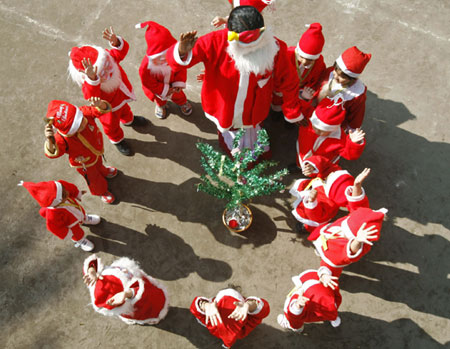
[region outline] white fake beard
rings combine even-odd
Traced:
[[[171,68],[167,63],[160,65],[155,65],[149,57],[149,62],[147,66],[147,69],[154,75],[161,75],[165,76],[171,73]]]
[[[100,87],[103,92],[109,93],[115,91],[119,86],[121,81],[121,77],[120,70],[117,63],[111,58],[110,58],[113,69],[113,73],[110,79],[101,83]],[[78,71],[74,66],[71,61],[69,64],[69,75],[75,83],[76,82],[81,87],[85,81],[86,76],[84,72]]]
[[[118,89],[121,82],[121,75],[119,67],[117,63],[112,59],[111,58],[112,68],[112,75],[108,80],[104,81],[102,81],[100,86],[101,90],[107,93],[110,93]]]
[[[240,73],[247,74],[253,73],[257,75],[273,70],[274,62],[274,58],[279,49],[278,44],[270,29],[267,29],[256,42],[248,44],[241,44],[237,41],[232,41],[228,43],[227,53],[230,55],[234,62],[236,67]]]

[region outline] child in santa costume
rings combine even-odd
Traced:
[[[252,6],[256,8],[259,12],[262,12],[268,5],[273,11],[275,8],[275,4],[276,0],[228,0],[232,7],[233,8],[240,6]],[[217,16],[212,20],[211,25],[217,28],[218,28],[223,25],[226,25],[228,20],[228,16],[224,17]]]
[[[171,100],[180,107],[182,114],[186,116],[192,114],[192,107],[183,91],[186,86],[187,73],[185,69],[174,72],[171,67],[167,64],[166,55],[167,49],[177,42],[176,41],[167,28],[155,22],[149,21],[143,23],[137,24],[135,28],[142,28],[147,27],[145,37],[147,44],[147,52],[141,64],[139,71],[144,92],[149,99],[156,103],[155,112],[156,117],[162,119],[167,118],[167,100]]]
[[[93,307],[95,311],[106,316],[117,316],[127,324],[152,325],[159,323],[167,314],[169,305],[169,301],[166,289],[156,280],[145,273],[134,260],[124,257],[117,260],[109,266],[105,267],[96,255],[92,255],[84,261],[83,270],[83,279],[89,290]]]
[[[371,54],[362,53],[355,45],[342,53],[336,61],[333,67],[329,67],[324,73],[320,87],[316,92],[313,101],[316,105],[322,103],[329,104],[330,99],[335,104],[340,104],[346,111],[346,118],[343,124],[344,130],[360,128],[363,122],[365,111],[366,96],[367,88],[359,78],[365,67],[371,58]]]
[[[104,167],[102,157],[104,152],[103,143],[103,137],[95,122],[95,118],[98,118],[111,111],[111,105],[105,101],[95,97],[90,97],[91,106],[83,106],[79,108],[67,102],[55,100],[49,103],[48,109],[46,117],[48,122],[45,128],[45,135],[47,139],[44,148],[46,156],[50,158],[57,158],[62,156],[67,153],[68,154],[70,166],[75,168],[85,179],[92,195],[101,196],[102,201],[109,204],[114,202],[115,198],[113,194],[108,191],[108,184],[106,179],[112,178],[117,175],[117,169],[110,166]]]
[[[321,53],[324,45],[325,40],[322,31],[322,27],[320,23],[312,23],[306,31],[302,35],[296,47],[288,47],[288,55],[291,62],[295,65],[298,77],[299,77],[300,97],[308,102],[311,99],[322,81],[322,76],[326,69],[323,57]],[[276,112],[280,112],[282,103],[283,102],[282,93],[274,91],[272,102],[272,109]]]
[[[37,183],[20,181],[19,185],[25,187],[41,207],[39,212],[42,217],[46,219],[47,229],[56,236],[61,239],[66,240],[70,239],[75,243],[75,247],[80,247],[85,251],[92,251],[94,248],[94,244],[86,238],[83,230],[80,224],[91,225],[95,225],[101,222],[101,218],[97,215],[87,214],[79,202],[82,196],[85,192],[79,190],[74,184],[61,180],[56,181],[40,182]]]
[[[337,164],[341,156],[348,160],[357,160],[361,155],[365,146],[364,132],[360,129],[352,130],[347,135],[341,125],[345,119],[346,112],[341,105],[335,105],[330,99],[327,103],[322,103],[317,106],[309,120],[308,126],[300,126],[297,144],[297,170],[294,165],[290,165],[291,172],[295,172],[301,170],[305,176],[325,178],[330,173],[338,168]]]
[[[228,29],[218,30],[197,38],[197,32],[193,31],[181,34],[179,42],[167,51],[167,60],[174,69],[182,69],[191,67],[200,62],[204,63],[205,71],[201,95],[203,109],[206,117],[215,123],[218,129],[220,143],[228,153],[233,149],[233,142],[239,129],[243,127],[246,131],[240,141],[239,148],[253,147],[260,124],[269,115],[272,91],[274,87],[284,95],[283,112],[287,121],[292,123],[302,120],[302,102],[298,97],[298,77],[293,66],[288,60],[286,44],[275,37],[269,29],[264,27],[264,18],[253,6],[238,6],[231,11],[228,22]]]
[[[302,332],[304,328],[304,324],[325,321],[330,321],[333,327],[338,327],[342,321],[338,316],[338,309],[341,303],[342,299],[337,282],[338,278],[331,275],[331,271],[327,267],[322,267],[318,270],[307,270],[297,276],[291,277],[295,286],[287,296],[284,305],[284,314],[277,315],[277,322],[281,327],[298,332]]]
[[[268,302],[262,298],[254,297],[244,298],[239,292],[231,288],[220,290],[214,298],[196,297],[191,304],[190,310],[200,323],[208,329],[211,334],[223,341],[223,347],[230,348],[237,340],[246,337],[255,327],[261,323],[263,319],[269,315],[270,309]]]
[[[374,241],[379,240],[382,223],[387,211],[386,209],[374,210],[365,207],[361,207],[350,213],[350,214],[331,223],[317,227],[307,239],[312,240],[318,254],[321,258],[320,265],[326,267],[332,271],[333,276],[339,277],[342,272],[343,268],[359,260],[371,250]]]
[[[319,178],[311,180],[307,179],[300,179],[295,182],[290,191],[290,193],[297,199],[294,203],[292,213],[298,221],[297,231],[310,233],[317,227],[328,222],[335,217],[340,208],[345,208],[351,212],[360,207],[369,207],[369,201],[362,186],[363,181],[369,176],[370,169],[366,168],[355,178],[349,174],[346,170],[340,170],[333,172],[327,177],[325,181]]]
[[[128,104],[136,99],[132,86],[125,72],[119,64],[127,55],[129,48],[129,44],[121,37],[116,35],[112,27],[109,29],[105,29],[103,33],[103,38],[108,40],[112,49],[106,50],[97,46],[91,46],[73,47],[70,52],[69,72],[72,79],[81,87],[85,99],[92,97],[99,97],[111,104],[112,108],[111,112],[103,114],[99,119],[103,126],[104,131],[108,138],[117,148],[121,153],[128,156],[131,155],[131,149],[124,139],[124,133],[120,125],[121,122],[125,125],[142,126],[146,124],[147,120],[140,116],[134,116]]]

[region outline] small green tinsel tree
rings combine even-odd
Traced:
[[[254,150],[246,148],[234,154],[234,160],[220,152],[213,149],[211,145],[204,143],[197,143],[196,146],[202,153],[201,164],[206,173],[201,176],[201,183],[198,184],[198,191],[202,191],[218,198],[227,200],[226,209],[232,209],[254,197],[271,194],[272,192],[284,190],[285,185],[281,183],[281,178],[288,174],[288,170],[284,169],[269,175],[263,175],[262,172],[269,167],[277,165],[275,161],[264,160],[260,162],[250,170],[247,169],[249,164],[256,161],[260,155],[264,152],[264,148],[269,145],[269,139],[266,130],[262,129],[257,134],[257,140],[254,145]],[[233,144],[234,149],[238,148],[239,141],[245,132],[242,128],[237,134]]]

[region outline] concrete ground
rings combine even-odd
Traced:
[[[255,224],[243,235],[229,233],[220,222],[224,203],[195,190],[201,170],[196,142],[205,140],[217,146],[215,127],[202,114],[199,95],[201,86],[195,78],[201,67],[190,69],[187,92],[196,109],[192,116],[183,118],[172,104],[169,119],[157,120],[153,115],[154,106],[142,93],[137,70],[146,48],[143,30],[133,29],[136,23],[151,19],[166,25],[176,37],[182,31],[197,29],[201,35],[211,30],[210,21],[215,15],[226,15],[230,9],[226,0],[180,1],[109,1],[0,0],[1,96],[1,173],[0,300],[0,346],[8,348],[216,348],[221,344],[196,322],[187,309],[195,295],[211,296],[230,283],[240,285],[246,295],[258,295],[270,301],[271,313],[253,333],[236,344],[236,348],[432,348],[450,345],[449,246],[449,177],[450,162],[448,96],[450,76],[450,32],[449,27],[450,5],[449,1],[278,0],[276,12],[264,11],[266,20],[279,38],[294,46],[307,23],[321,21],[326,39],[324,57],[329,66],[345,48],[355,45],[374,55],[362,77],[369,89],[364,127],[369,142],[361,160],[343,165],[355,174],[366,166],[373,170],[365,186],[373,208],[388,207],[390,219],[383,225],[382,238],[362,261],[346,269],[341,279],[342,296],[342,326],[335,330],[327,324],[309,324],[302,335],[283,332],[275,320],[292,285],[290,278],[308,268],[318,268],[319,262],[311,247],[292,231],[296,222],[290,212],[292,199],[287,191],[251,202]],[[64,178],[86,189],[85,181],[68,166],[67,159],[49,160],[43,156],[43,117],[50,99],[63,99],[79,105],[84,104],[79,88],[67,78],[68,51],[75,45],[88,44],[107,45],[101,37],[102,30],[111,24],[130,44],[130,51],[123,64],[139,100],[131,105],[135,113],[150,118],[151,126],[139,130],[125,129],[126,137],[137,153],[132,157],[121,156],[110,143],[105,144],[107,162],[122,171],[110,184],[119,201],[111,207],[88,195],[83,201],[86,209],[105,218],[100,225],[87,231],[96,245],[96,251],[108,264],[121,255],[137,259],[147,273],[164,282],[171,295],[171,307],[167,318],[156,326],[128,326],[116,318],[104,317],[94,312],[81,277],[82,261],[89,255],[48,233],[36,203],[24,189],[16,186],[19,180],[38,181]],[[296,130],[286,130],[284,124],[270,119],[265,123],[271,137],[275,158],[283,167],[294,160]],[[290,176],[284,179],[288,186],[297,178]]]

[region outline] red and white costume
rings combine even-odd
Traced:
[[[320,88],[316,91],[315,97],[319,96],[322,89],[328,89],[327,95],[319,104],[324,103],[329,104],[329,99],[335,104],[341,104],[346,111],[346,117],[343,125],[344,129],[348,128],[353,129],[360,128],[363,122],[365,111],[366,96],[367,88],[361,80],[357,79],[351,86],[345,88],[333,81],[333,67],[329,67],[324,73],[322,82],[320,84]],[[371,54],[366,54],[362,52],[354,46],[346,50],[342,54],[336,61],[337,66],[347,75],[354,78],[358,78],[371,58]]]
[[[288,47],[288,58],[295,66],[299,78],[300,96],[302,99],[302,91],[307,87],[315,91],[317,91],[323,79],[326,68],[323,57],[321,54],[325,41],[322,32],[322,27],[320,23],[312,23],[301,37],[296,47]],[[272,103],[272,109],[275,111],[281,111],[281,106],[283,102],[282,92],[274,91]],[[297,55],[314,61],[310,65],[306,67],[298,61]]]
[[[160,69],[152,65],[152,60],[158,58],[165,57],[167,49],[176,43],[176,39],[171,34],[167,28],[155,22],[149,21],[136,25],[137,29],[147,27],[145,38],[147,42],[147,51],[139,69],[139,74],[141,79],[143,90],[146,95],[151,101],[156,102],[158,106],[164,106],[169,99],[179,106],[184,105],[187,101],[186,95],[182,91],[169,94],[169,88],[180,88],[184,89],[186,87],[187,73],[186,69],[182,69],[175,72],[169,66],[165,65]]]
[[[68,154],[70,166],[75,168],[85,179],[89,187],[90,191],[93,195],[104,195],[108,190],[108,185],[106,179],[108,174],[108,170],[103,164],[102,156],[104,152],[103,143],[103,136],[95,122],[95,118],[99,118],[104,114],[99,108],[88,106],[76,107],[67,102],[61,101],[51,101],[48,107],[47,118],[53,119],[53,126],[59,131],[54,135],[56,151],[52,153],[44,146],[45,155],[50,158],[57,158],[62,156],[67,153]],[[83,121],[83,118],[87,120],[87,125],[80,131],[78,131]]]
[[[196,297],[191,304],[190,310],[200,323],[207,328],[212,335],[222,340],[225,346],[230,347],[234,344],[237,339],[241,339],[247,336],[255,327],[261,323],[263,319],[269,315],[270,309],[268,302],[266,300],[256,297],[249,297],[245,299],[243,297],[240,293],[233,289],[226,289],[221,291],[212,299],[201,297]],[[242,321],[237,321],[233,319],[229,319],[228,316],[233,312],[236,307],[233,303],[239,301],[243,302],[247,299],[253,299],[257,301],[257,307],[255,311],[249,312],[247,318]],[[217,326],[213,326],[210,322],[206,325],[205,314],[200,308],[198,303],[202,300],[210,302],[216,300],[218,310],[222,319],[223,323],[218,322]]]
[[[324,178],[333,171],[340,169],[337,164],[341,156],[348,160],[357,160],[361,155],[365,146],[365,140],[360,143],[354,143],[340,125],[345,117],[345,112],[340,105],[328,105],[324,103],[317,106],[310,119],[311,122],[305,127],[299,127],[299,132],[297,144],[297,165],[301,167],[304,163],[308,163],[315,168],[311,177],[317,177]],[[323,131],[328,131],[332,133],[325,136],[320,136],[314,131],[313,126]]]
[[[387,210],[383,209],[375,211],[369,208],[362,207],[357,209],[346,216],[332,223],[320,226],[315,229],[308,239],[313,241],[316,250],[321,258],[320,265],[329,268],[332,272],[334,276],[339,276],[342,272],[343,268],[359,260],[371,250],[372,246],[368,244],[363,243],[357,252],[352,252],[350,246],[353,241],[356,237],[358,231],[363,223],[366,223],[366,229],[374,226],[377,228],[376,239],[370,241],[378,241],[383,219]]]
[[[303,327],[304,323],[310,323],[324,321],[335,321],[338,317],[338,309],[342,301],[342,298],[338,287],[332,289],[323,285],[320,281],[319,273],[321,275],[324,273],[331,275],[331,271],[324,267],[318,270],[307,270],[297,276],[291,277],[295,287],[288,295],[284,304],[284,315],[288,321],[290,330],[299,330]],[[294,303],[302,295],[310,300],[306,302],[304,307],[299,308]]]
[[[230,4],[232,4],[233,8],[239,6],[252,6],[256,8],[259,12],[261,12],[268,6],[273,8],[276,0],[228,0]]]
[[[125,72],[119,64],[127,55],[129,48],[129,44],[121,37],[117,36],[120,42],[118,47],[111,46],[110,51],[97,46],[85,46],[72,48],[70,55],[69,71],[72,79],[80,85],[85,99],[92,97],[98,97],[110,103],[112,107],[112,111],[101,116],[99,119],[103,126],[105,133],[113,144],[118,144],[123,140],[124,136],[123,130],[121,129],[120,122],[127,125],[131,124],[134,120],[134,116],[128,104],[130,102],[136,100],[133,88]],[[81,62],[83,58],[89,58],[94,66],[98,68],[96,80],[92,80],[79,70],[84,70]],[[108,86],[108,79],[110,85],[114,82],[113,86]],[[102,82],[101,78],[107,80]]]
[[[268,115],[270,109],[271,99],[273,88],[282,92],[284,97],[283,111],[287,121],[294,122],[302,120],[303,116],[301,112],[302,102],[298,97],[298,77],[295,73],[295,68],[289,60],[287,54],[287,47],[284,42],[275,38],[267,28],[253,44],[265,44],[256,50],[263,53],[262,57],[273,57],[272,69],[256,74],[252,72],[243,73],[236,67],[236,63],[230,53],[233,45],[228,42],[228,31],[225,29],[212,32],[198,38],[193,48],[184,60],[178,54],[178,43],[167,50],[167,62],[175,69],[182,69],[191,67],[198,63],[203,62],[205,69],[201,95],[202,105],[206,117],[215,123],[218,129],[222,133],[226,145],[230,151],[235,135],[229,133],[240,128],[249,129],[241,141],[245,142],[246,135],[250,134],[249,138],[256,139],[256,132],[260,124]],[[250,148],[253,143],[249,140],[247,142]]]
[[[105,316],[117,316],[123,321],[129,324],[151,325],[159,323],[167,314],[169,305],[169,301],[165,287],[156,280],[145,273],[136,262],[128,258],[123,257],[113,262],[110,266],[104,267],[100,259],[95,254],[84,260],[83,273],[87,274],[89,268],[93,267],[102,278],[97,280],[93,285],[88,286],[94,310]],[[116,306],[110,306],[106,302],[117,293],[131,289],[133,297],[125,300],[123,304]]]
[[[52,181],[35,183],[29,182],[22,182],[18,185],[23,185],[38,202],[41,207],[39,212],[42,217],[46,219],[46,225],[48,230],[60,239],[71,239],[74,241],[80,241],[84,236],[84,232],[80,225],[86,221],[87,217],[85,210],[77,200],[81,200],[81,193],[77,187],[73,184],[62,180]],[[62,203],[62,197],[63,187],[69,194],[66,200]]]
[[[306,179],[300,179],[296,181],[290,190],[291,195],[297,198],[293,205],[292,213],[297,220],[301,222],[310,233],[317,227],[328,222],[335,217],[338,212],[340,207],[345,207],[351,212],[360,207],[369,207],[369,201],[365,193],[364,188],[362,188],[362,194],[358,196],[353,196],[352,194],[354,179],[346,170],[339,170],[329,174],[325,181],[318,178],[312,180]],[[311,188],[317,190],[317,196],[315,200],[311,202],[308,199]]]

